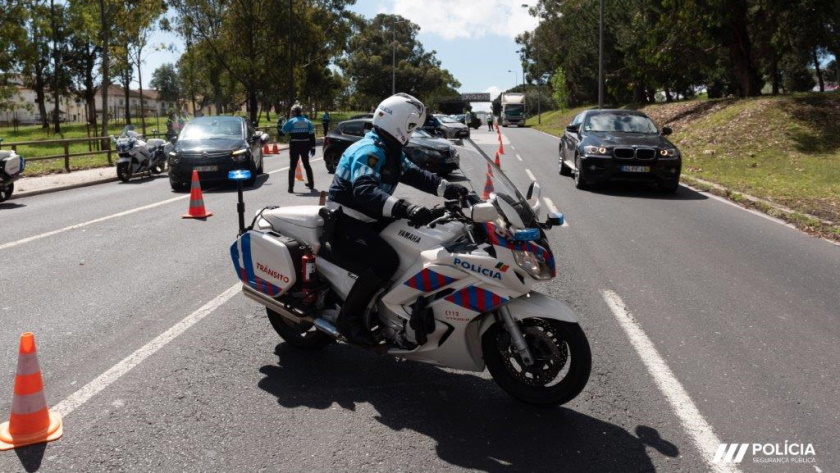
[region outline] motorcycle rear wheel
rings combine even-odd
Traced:
[[[566,403],[575,398],[587,384],[591,369],[591,353],[589,344],[584,333],[579,325],[548,319],[531,318],[518,322],[535,362],[531,367],[525,367],[511,342],[510,336],[501,322],[494,323],[483,336],[482,349],[486,364],[493,378],[500,387],[513,397],[525,403],[542,406],[554,406]]]
[[[117,163],[117,177],[123,182],[128,182],[132,176],[131,165],[130,163]]]
[[[326,334],[320,331],[311,324],[304,325],[291,322],[270,309],[266,308],[268,319],[274,329],[285,342],[294,347],[304,349],[319,349],[328,345],[333,342],[332,338]]]
[[[14,183],[12,183],[7,186],[3,187],[0,187],[0,202],[4,202],[10,198],[14,190]]]

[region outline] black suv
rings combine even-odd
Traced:
[[[262,146],[266,143],[268,136],[255,130],[251,124],[243,117],[224,116],[208,116],[193,119],[182,129],[173,148],[168,157],[169,167],[169,178],[172,189],[178,191],[186,190],[190,183],[193,170],[197,170],[202,184],[206,181],[227,181],[229,171],[236,169],[248,169],[252,175],[251,179],[245,182],[245,186],[253,186],[259,173],[263,173],[263,161]]]
[[[651,181],[657,183],[660,189],[666,192],[675,192],[678,188],[681,169],[681,155],[676,146],[664,137],[673,131],[665,126],[660,132],[648,116],[641,112],[629,110],[589,110],[579,113],[566,128],[559,146],[559,170],[561,175],[574,175],[576,188],[583,189],[589,185],[614,179]]]
[[[412,134],[410,141],[404,148],[404,152],[412,162],[422,168],[444,176],[459,168],[459,155],[456,148],[447,140],[434,137],[420,129],[416,129]],[[367,118],[345,120],[339,123],[324,139],[323,151],[325,164],[329,173],[334,173],[342,154],[352,144],[359,140],[369,131],[373,128],[372,119]]]

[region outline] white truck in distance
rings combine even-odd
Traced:
[[[503,128],[511,125],[524,126],[525,122],[525,93],[503,93],[501,96],[501,121]]]

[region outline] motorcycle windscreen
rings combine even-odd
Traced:
[[[296,283],[296,274],[294,261],[288,247],[277,237],[267,233],[251,230],[240,236],[230,247],[232,261],[238,276],[243,283],[260,292],[273,297],[281,295]]]

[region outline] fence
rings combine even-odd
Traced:
[[[10,148],[17,153],[19,146],[42,146],[53,147],[58,144],[63,148],[63,153],[53,155],[26,157],[27,162],[53,160],[63,159],[65,172],[71,172],[70,161],[72,157],[94,156],[107,154],[108,164],[113,165],[111,143],[111,137],[93,137],[89,138],[76,138],[53,140],[44,140],[4,143],[0,142],[0,150],[4,147]],[[70,147],[76,143],[88,143],[88,151],[82,152],[71,152]]]

